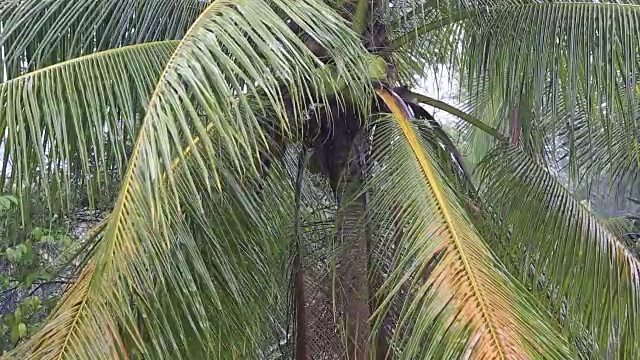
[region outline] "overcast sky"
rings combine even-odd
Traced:
[[[419,85],[416,91],[428,96],[442,101],[452,106],[456,107],[461,104],[457,103],[458,93],[458,87],[456,82],[455,84],[455,74],[452,80],[449,73],[446,69],[442,69],[437,75],[432,71],[428,71],[425,76],[419,80]],[[456,122],[456,117],[455,117],[441,110],[425,105],[425,106],[433,115],[436,119],[443,123],[452,123]]]

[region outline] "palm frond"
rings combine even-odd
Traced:
[[[488,75],[491,79],[491,86],[497,86],[505,90],[505,98],[513,107],[524,92],[532,93],[534,109],[541,112],[549,103],[548,110],[555,112],[558,102],[553,97],[562,95],[553,90],[558,86],[564,90],[562,100],[568,110],[574,108],[580,99],[586,103],[589,116],[606,123],[614,116],[630,128],[636,128],[629,110],[635,109],[636,97],[636,77],[639,70],[635,45],[640,29],[640,6],[627,4],[566,2],[534,4],[488,9],[483,26],[474,25],[475,31],[466,34],[462,54],[470,79]]]
[[[0,84],[0,133],[6,134],[2,141],[4,148],[0,186],[9,187],[20,194],[27,189],[44,187],[44,192],[54,192],[62,198],[78,195],[82,188],[91,201],[94,195],[104,190],[106,185],[118,179],[123,172],[145,107],[162,70],[178,43],[174,41],[166,41],[136,45],[105,51],[62,62],[18,77]]]
[[[501,133],[508,134],[511,143],[520,145],[539,162],[559,173],[562,182],[571,189],[584,189],[588,192],[596,191],[602,196],[634,196],[638,183],[639,146],[633,125],[629,126],[620,116],[612,115],[610,122],[597,121],[590,114],[585,101],[579,99],[571,109],[564,101],[564,90],[559,85],[554,89],[547,88],[546,92],[558,94],[557,98],[549,97],[547,105],[553,100],[557,104],[541,111],[534,111],[530,92],[523,95],[519,104],[513,108],[504,98],[502,89],[495,87],[491,88],[491,93],[488,85],[484,84],[472,95],[467,96],[466,103],[462,107],[473,115],[475,119],[493,127],[498,127]],[[466,136],[465,151],[473,164],[477,164],[498,143],[480,129],[468,122],[459,122],[458,127]],[[603,179],[611,184],[608,189],[603,183]],[[638,109],[628,109],[638,115]]]
[[[483,180],[483,194],[486,201],[497,214],[505,233],[509,233],[509,243],[497,244],[496,251],[512,261],[508,262],[511,270],[520,273],[520,278],[528,284],[532,291],[545,301],[560,320],[566,332],[577,337],[583,326],[596,341],[596,358],[610,351],[621,356],[639,357],[638,350],[634,340],[640,327],[639,289],[640,285],[640,263],[618,238],[589,211],[577,202],[555,177],[534,162],[524,153],[516,149],[500,147],[495,150],[480,167],[480,176]]]
[[[602,219],[601,221],[604,226],[614,235],[619,239],[626,239],[624,238],[634,231],[635,226],[632,220],[628,218],[624,217],[613,217],[615,218]]]
[[[293,216],[293,193],[290,179],[274,168],[264,191],[257,191],[261,155],[274,149],[261,113],[275,114],[276,126],[288,141],[297,139],[307,104],[325,105],[329,94],[344,83],[353,84],[365,99],[369,72],[366,53],[353,32],[320,1],[215,1],[202,12],[171,55],[154,90],[141,123],[118,198],[98,248],[89,265],[94,267],[85,287],[73,288],[67,298],[82,304],[74,314],[73,326],[61,327],[55,340],[45,333],[37,335],[17,352],[23,356],[35,354],[53,357],[86,359],[136,354],[156,358],[251,358],[268,346],[273,321],[272,310],[284,288],[282,281]],[[335,60],[335,77],[320,76],[316,67],[321,64],[285,22],[285,15],[327,48]],[[56,312],[49,325],[70,315]],[[107,328],[95,324],[114,324]],[[97,345],[89,340],[102,339]]]
[[[56,0],[49,1],[31,0],[26,1],[8,0],[2,2],[0,14],[0,45],[5,52],[2,58],[3,68],[3,81],[37,69],[73,58],[118,47],[149,42],[181,39],[188,28],[209,1],[193,0],[155,0],[151,1],[131,0]]]
[[[523,0],[519,1],[469,1],[467,6],[443,6],[438,16],[429,13],[424,22],[398,36],[396,49],[396,57],[418,58],[425,55],[460,70],[461,86],[471,97],[481,94],[500,94],[500,107],[509,116],[501,116],[497,129],[509,129],[513,113],[520,108],[523,97],[528,102],[532,115],[528,120],[523,118],[520,129],[539,129],[543,117],[553,118],[556,126],[544,128],[545,139],[537,135],[530,139],[523,133],[524,141],[536,141],[535,147],[542,148],[561,132],[574,132],[573,121],[563,122],[564,114],[574,120],[578,115],[576,109],[583,103],[587,120],[601,126],[607,135],[617,125],[624,129],[628,142],[637,141],[637,79],[639,69],[636,45],[640,32],[640,5],[627,1],[582,2],[578,1],[543,2]],[[412,21],[420,23],[420,11]],[[609,146],[613,143],[612,139],[607,139]]]
[[[388,49],[391,53],[394,65],[397,70],[398,79],[402,85],[414,85],[416,74],[423,74],[427,68],[437,68],[445,64],[454,65],[453,69],[460,64],[457,52],[460,46],[460,40],[465,34],[465,28],[457,24],[472,17],[477,21],[482,21],[485,8],[502,7],[529,3],[533,0],[483,0],[479,1],[453,0],[433,1],[435,2],[411,1],[395,2],[381,15],[389,40]]]
[[[589,118],[584,104],[579,102],[572,111],[564,109],[551,119],[543,119],[543,126],[548,128],[556,126],[555,122],[572,125],[563,127],[557,131],[549,130],[550,133],[557,132],[556,147],[547,151],[552,152],[559,165],[569,170],[571,183],[589,187],[600,186],[604,178],[616,184],[614,194],[624,197],[636,196],[639,183],[640,161],[640,145],[635,126],[628,127],[621,120],[606,124]],[[632,112],[637,116],[640,112],[636,109]]]
[[[388,92],[380,89],[379,93],[393,112],[394,121],[386,120],[376,123],[373,156],[382,166],[371,178],[372,195],[371,208],[376,222],[397,229],[387,236],[381,235],[378,242],[393,253],[390,273],[379,291],[385,297],[376,316],[376,329],[380,326],[385,314],[395,299],[405,294],[407,299],[402,305],[392,336],[392,344],[401,358],[534,358],[538,357],[571,358],[570,352],[561,336],[549,327],[545,315],[527,296],[526,290],[505,273],[503,267],[487,247],[467,218],[457,198],[443,180],[444,176],[425,144],[418,137],[405,112]],[[396,238],[401,230],[401,240]]]

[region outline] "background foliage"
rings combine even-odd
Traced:
[[[0,86],[0,131],[2,137],[0,217],[2,346],[16,357],[44,359],[159,358],[343,357],[456,358],[571,358],[640,357],[635,337],[640,330],[640,263],[637,257],[637,218],[629,216],[638,183],[638,44],[640,4],[632,0],[582,1],[508,0],[214,0],[0,0],[0,55],[3,77]],[[427,68],[445,67],[461,88],[459,109],[419,92]],[[441,125],[423,106],[432,106],[460,118],[460,123]]]

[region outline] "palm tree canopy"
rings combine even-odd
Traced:
[[[640,329],[640,262],[622,241],[617,223],[605,222],[575,200],[569,188],[575,184],[590,184],[605,175],[634,186],[638,172],[637,42],[640,36],[640,3],[630,1],[438,0],[3,0],[0,10],[0,44],[3,78],[0,87],[0,129],[3,133],[1,186],[17,195],[24,221],[28,221],[30,193],[43,194],[52,213],[74,208],[82,198],[92,204],[97,195],[119,187],[109,216],[87,234],[88,259],[42,329],[20,343],[8,357],[42,359],[169,358],[268,358],[275,345],[283,355],[298,358],[448,358],[501,359],[640,358],[635,339]],[[430,68],[446,68],[458,75],[464,103],[459,109],[413,91]],[[437,107],[459,118],[467,148],[460,148],[422,105]],[[565,184],[558,173],[569,174]]]

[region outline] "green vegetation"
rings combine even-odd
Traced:
[[[0,56],[3,76],[0,91],[0,221],[0,349],[5,359],[397,359],[509,359],[640,358],[640,271],[637,217],[619,217],[633,212],[640,170],[638,99],[640,1],[455,0],[1,0],[0,5]],[[457,78],[462,106],[456,107],[416,91],[428,70],[442,68]],[[434,107],[457,118],[459,122],[442,126],[425,107]]]
[[[81,264],[89,243],[84,243],[77,238],[75,233],[83,231],[101,219],[100,212],[96,210],[84,210],[67,217],[53,216],[44,208],[33,209],[28,221],[23,226],[17,200],[13,195],[0,196],[0,230],[2,234],[2,253],[0,253],[0,292],[2,296],[0,322],[3,336],[0,345],[3,352],[11,349],[17,344],[39,330],[45,318],[57,303],[65,287],[73,282],[74,273]],[[32,206],[36,207],[37,203],[33,197]]]

